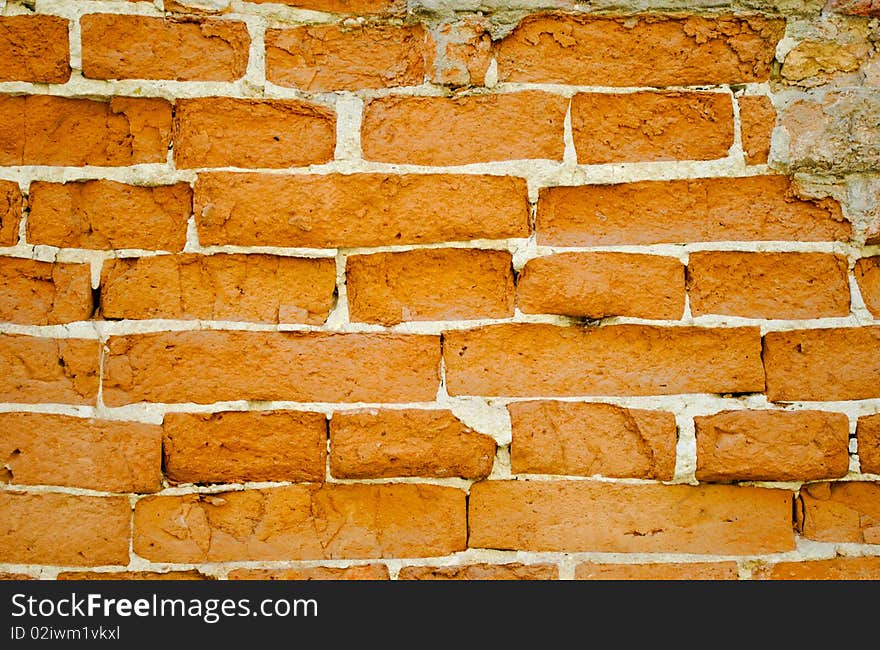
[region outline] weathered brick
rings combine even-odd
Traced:
[[[880,326],[856,328],[833,328],[769,332],[765,335],[763,356],[767,381],[767,398],[772,401],[803,401],[810,400],[827,401],[860,399],[880,397],[880,357],[876,354],[880,341]]]
[[[41,15],[0,16],[0,81],[27,81],[41,83],[64,83],[70,78],[68,21],[61,17]]]
[[[170,481],[180,483],[227,483],[257,481],[323,481],[326,473],[326,452],[327,430],[325,415],[319,413],[286,411],[262,412],[172,413],[165,414],[163,450],[165,471]]]
[[[174,124],[174,159],[179,168],[218,167],[263,168],[282,168],[324,163],[333,158],[335,145],[335,114],[329,109],[319,105],[296,100],[257,100],[222,97],[208,97],[177,100]]]
[[[880,474],[880,414],[860,417],[857,424],[857,436],[858,452],[861,471],[867,473]]]
[[[776,112],[769,97],[765,96],[743,96],[738,99],[740,117],[742,145],[747,164],[767,164],[771,145],[771,137],[776,121]]]
[[[390,580],[389,573],[387,566],[380,564],[369,564],[337,568],[333,567],[308,567],[288,569],[237,569],[228,573],[228,580]]]
[[[108,101],[40,95],[0,97],[0,122],[6,126],[0,137],[0,165],[115,166],[165,162],[171,134],[171,106],[166,100],[151,98],[114,97]]]
[[[332,476],[340,478],[375,478],[417,476],[426,477],[461,477],[471,479],[485,478],[491,472],[495,454],[495,441],[489,436],[473,431],[447,410],[367,410],[335,413],[330,422],[330,469]]]
[[[801,488],[799,502],[796,512],[799,532],[808,539],[829,542],[844,542],[874,544],[880,543],[880,483],[862,482],[835,482],[810,484]]]
[[[587,481],[484,481],[471,486],[468,515],[470,547],[535,551],[574,552],[662,552],[733,555],[754,554],[794,550],[795,544],[791,523],[792,494],[787,491],[752,487],[664,485],[627,485]]]
[[[421,25],[403,26],[385,26],[309,25],[290,29],[269,29],[266,34],[266,76],[270,82],[314,92],[337,90],[351,90],[420,85],[425,79],[425,33]]]
[[[227,400],[272,400],[340,402],[401,402],[434,400],[437,391],[440,348],[438,337],[389,334],[348,334],[224,331],[187,331],[111,337],[107,344],[109,351],[105,357],[103,393],[105,403],[115,406],[141,401],[210,403]]]
[[[731,481],[750,480],[773,481],[805,481],[846,476],[849,465],[849,420],[845,414],[816,411],[733,410],[694,418],[697,444],[696,478],[702,481]]]
[[[0,339],[0,402],[94,404],[97,397],[100,342],[96,340],[40,338],[14,334],[1,334]]]
[[[33,182],[30,187],[29,200],[30,209],[26,236],[29,243],[88,249],[155,249],[180,252],[185,246],[187,221],[192,212],[192,190],[185,182],[167,186],[140,187],[106,180],[62,183]]]
[[[58,574],[57,580],[124,580],[128,581],[137,580],[161,580],[165,581],[178,580],[209,580],[213,578],[194,570],[182,571],[154,572],[147,571],[99,572],[90,571],[62,572]]]
[[[161,464],[162,430],[159,426],[141,423],[91,419],[40,413],[0,413],[0,458],[6,458],[5,469],[0,468],[0,482],[25,485],[56,485],[114,492],[151,492],[160,489],[162,471]]]
[[[543,401],[513,402],[508,405],[512,427],[512,441],[510,449],[511,472],[518,473],[624,477],[669,480],[673,479],[676,460],[677,427],[673,413],[631,409],[608,404]]]
[[[850,315],[850,292],[848,280],[848,261],[844,255],[820,253],[759,253],[728,251],[707,251],[690,253],[687,272],[690,307],[693,315],[718,314],[770,319],[806,319]]]
[[[734,142],[732,101],[730,95],[723,93],[638,92],[623,94],[585,93],[574,95],[571,106],[571,124],[578,162],[585,164],[679,160],[711,160],[725,157]]]
[[[0,572],[0,580],[31,580],[38,579],[34,577],[27,574],[15,573],[4,572]]]
[[[93,310],[90,269],[88,264],[51,263],[19,258],[0,257],[0,321],[38,325],[57,324],[90,319]]]
[[[871,16],[875,17],[880,16],[880,1],[876,0],[831,0],[828,4],[830,9],[838,13],[860,16]]]
[[[427,175],[343,174],[282,176],[274,175],[213,173],[200,175],[195,186],[195,208],[200,240],[203,245],[281,246],[326,248],[416,244],[529,236],[529,207],[525,181],[519,178],[463,175]],[[266,203],[266,196],[273,196],[273,202]]]
[[[405,11],[405,4],[401,6],[400,0],[249,0],[255,3],[264,3],[269,2],[277,4],[288,5],[305,9],[330,13],[359,15],[364,14],[384,14],[394,12],[396,8]]]
[[[614,316],[627,316],[658,319],[679,319],[683,315],[685,303],[685,280],[684,265],[676,258],[659,256],[609,252],[590,252],[586,253],[565,253],[536,258],[528,261],[517,278],[517,306],[525,313],[550,313],[597,319]]]
[[[0,562],[20,564],[41,564],[70,566],[126,565],[129,561],[129,543],[131,512],[128,497],[97,497],[50,493],[28,494],[0,492]]]
[[[765,389],[758,328],[733,328],[717,329],[686,327],[667,328],[636,325],[624,325],[593,328],[561,327],[539,324],[504,324],[469,330],[454,330],[445,333],[444,354],[448,392],[452,395],[517,396],[632,395],[699,393],[758,392]]]
[[[816,241],[845,240],[851,236],[851,225],[842,217],[839,204],[831,200],[809,201],[797,199],[787,176],[758,176],[742,178],[721,178],[639,182],[623,184],[549,188],[541,191],[537,210],[537,236],[539,244],[563,246],[594,246],[628,244],[681,243],[705,241],[752,241],[759,240]]]
[[[22,213],[22,197],[18,184],[10,181],[0,180],[0,246],[14,246],[19,240],[19,229]]]
[[[227,20],[203,19],[196,21],[192,19],[180,20],[142,16],[106,14],[86,14],[80,19],[82,38],[82,68],[84,77],[100,79],[167,79],[181,81],[235,81],[244,75],[247,67],[250,38],[245,23]]]
[[[453,98],[431,97],[386,97],[372,100],[365,107],[362,129],[362,145],[364,158],[368,160],[425,165],[451,165],[521,159],[541,159],[562,160],[564,148],[563,123],[569,102],[568,98],[539,91],[522,92]]]
[[[761,567],[754,571],[752,575],[753,579],[770,580],[880,580],[880,557],[838,557],[832,559],[795,562],[780,562],[772,565]]]
[[[498,565],[482,563],[473,565],[439,566],[435,567],[425,566],[407,566],[402,568],[398,576],[398,580],[558,580],[558,566],[547,564],[537,564],[529,565],[518,563],[502,564]]]
[[[880,318],[880,256],[876,257],[859,259],[855,265],[854,274],[859,286],[860,293],[865,304],[869,311],[873,314],[875,318]]]
[[[635,564],[602,564],[587,562],[578,565],[575,570],[575,579],[580,580],[672,580],[676,581],[707,580],[738,580],[738,570],[736,562],[706,562]]]
[[[567,15],[538,15],[526,17],[498,47],[499,78],[503,81],[612,86],[683,86],[767,81],[777,44],[784,32],[785,21],[752,17],[705,18],[693,16],[671,19],[652,16],[611,18]]]
[[[432,82],[456,87],[472,85],[477,86],[483,85],[493,58],[490,20],[486,16],[474,15],[437,25],[428,35],[428,68]]]
[[[326,319],[333,305],[336,285],[336,267],[334,259],[311,259],[255,254],[224,254],[208,255],[186,254],[109,260],[102,266],[101,313],[105,319],[142,319],[155,318],[322,324]]]
[[[506,251],[446,248],[352,256],[347,259],[346,280],[350,318],[355,321],[392,325],[405,321],[463,320],[513,317],[515,294],[511,253]]]
[[[204,495],[150,497],[137,501],[134,518],[134,552],[147,559],[163,562],[215,562],[245,560],[280,560],[441,556],[465,549],[467,533],[464,491],[442,486],[408,484],[356,485],[327,484],[323,487],[305,485]]]

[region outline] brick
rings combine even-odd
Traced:
[[[0,339],[0,402],[43,403],[96,404],[99,380],[98,376],[100,344],[98,340],[41,338],[14,334],[1,334]]]
[[[679,160],[711,160],[725,157],[734,142],[732,99],[725,93],[637,92],[624,94],[583,93],[573,96],[571,107],[571,119],[573,138],[578,160],[581,164],[598,164],[616,162],[641,162]]]
[[[195,186],[195,209],[200,241],[204,245],[283,246],[324,248],[419,244],[478,239],[501,239],[529,236],[529,206],[525,180],[519,178],[463,175],[427,175],[343,174],[278,176],[273,175],[212,173],[200,175]],[[271,196],[275,199],[267,204],[265,196]]]
[[[776,121],[776,111],[770,98],[766,96],[744,96],[738,98],[742,144],[747,164],[767,164],[771,145],[771,137]]]
[[[876,17],[880,16],[880,1],[876,0],[832,0],[829,4],[829,8],[838,13],[859,16],[863,16]]]
[[[62,572],[58,574],[57,580],[124,580],[128,581],[139,580],[160,580],[164,581],[179,580],[207,580],[214,579],[196,570],[182,571],[155,572],[145,571],[99,572],[82,571],[74,572]]]
[[[86,14],[80,20],[82,35],[82,68],[84,77],[99,79],[166,79],[180,81],[234,81],[244,76],[247,67],[250,39],[245,23],[227,20],[204,19],[194,20],[190,18],[183,20],[142,16],[106,14]]]
[[[70,63],[68,21],[61,17],[38,15],[0,16],[0,81],[27,81],[39,83],[64,83],[70,78]]]
[[[764,391],[758,328],[733,328],[717,329],[686,327],[667,328],[636,325],[624,325],[593,328],[562,327],[539,324],[503,324],[475,329],[447,331],[443,336],[447,386],[450,395],[517,396],[640,395],[694,393],[731,393]]]
[[[478,15],[460,18],[454,21],[438,24],[428,35],[428,67],[431,79],[435,83],[456,87],[467,86],[481,86],[485,84],[485,77],[493,59],[491,30],[492,25],[487,17]]]
[[[103,396],[106,404],[114,406],[143,401],[209,403],[228,400],[283,400],[305,402],[401,402],[434,400],[438,388],[439,342],[436,336],[381,334],[349,334],[224,331],[188,331],[110,337],[104,364]]]
[[[880,318],[880,256],[876,257],[858,259],[854,269],[854,274],[858,284],[861,296],[866,306],[875,318]]]
[[[398,9],[405,11],[405,4],[401,8],[400,0],[250,0],[257,4],[269,2],[276,4],[288,5],[296,7],[329,13],[358,15],[365,14],[385,14],[394,12]]]
[[[187,221],[192,212],[192,190],[186,183],[147,187],[128,185],[107,180],[61,183],[33,182],[30,187],[29,201],[30,209],[27,225],[27,239],[29,243],[75,248],[96,249],[154,249],[180,252],[185,247]]]
[[[876,353],[880,340],[880,326],[856,328],[835,328],[769,332],[765,335],[763,356],[767,380],[767,396],[770,401],[828,401],[862,399],[880,397],[880,360]]]
[[[350,318],[354,321],[391,325],[406,321],[464,320],[513,317],[515,294],[511,253],[505,251],[447,248],[352,256],[347,259],[346,280]]]
[[[629,485],[587,481],[484,481],[471,486],[468,515],[470,547],[509,550],[565,552],[663,552],[732,555],[746,555],[794,550],[795,542],[791,524],[792,494],[787,491],[753,487],[664,485]]]
[[[624,408],[609,404],[542,401],[513,402],[508,405],[512,427],[512,441],[510,449],[511,472],[520,473],[618,477],[671,480],[675,472],[677,431],[673,413]]]
[[[42,262],[28,259],[0,257],[0,321],[38,325],[57,324],[90,319],[93,311],[90,268],[90,264],[71,264]]]
[[[0,469],[1,482],[23,485],[56,485],[114,492],[152,492],[160,489],[162,474],[161,462],[162,430],[156,425],[38,413],[0,413],[0,457],[6,458],[4,469]]]
[[[846,476],[849,465],[849,420],[845,414],[814,411],[733,410],[694,418],[697,444],[696,478],[701,481],[805,481]]]
[[[0,180],[0,246],[14,246],[19,240],[19,226],[22,214],[22,197],[18,184],[10,181]]]
[[[558,566],[547,564],[538,564],[530,565],[515,563],[497,565],[482,563],[473,565],[432,567],[428,566],[407,566],[402,568],[398,576],[398,580],[558,580]]]
[[[453,98],[431,97],[385,97],[372,100],[365,107],[362,129],[363,157],[368,160],[421,165],[456,165],[507,160],[532,159],[562,160],[564,148],[563,123],[569,102],[568,98],[538,91],[522,92]],[[450,134],[454,134],[454,141],[450,141]]]
[[[880,474],[880,414],[860,417],[857,424],[857,436],[858,452],[861,471],[865,473]]]
[[[13,573],[5,572],[0,572],[0,580],[33,580],[38,578],[25,574]]]
[[[797,199],[788,178],[784,176],[757,176],[742,178],[725,178],[660,181],[645,181],[623,184],[549,188],[541,191],[537,211],[537,236],[539,244],[562,246],[596,246],[630,244],[681,243],[708,241],[747,241],[778,240],[803,242],[845,240],[852,235],[851,225],[842,217],[839,204],[831,200],[812,201]]]
[[[865,544],[880,544],[880,483],[860,482],[812,483],[802,488],[796,513],[799,532],[808,539],[829,542],[845,542]]]
[[[831,559],[796,562],[781,562],[768,566],[761,567],[752,573],[753,579],[774,580],[880,580],[880,557],[839,557]]]
[[[728,251],[693,252],[689,256],[687,275],[691,311],[693,315],[718,314],[767,319],[807,319],[850,315],[850,292],[848,280],[848,261],[844,255],[819,253],[759,253]]]
[[[323,481],[326,473],[326,450],[327,432],[326,417],[319,413],[287,411],[261,412],[171,413],[165,414],[163,449],[165,471],[169,480],[178,483],[229,483],[255,481]]]
[[[346,567],[309,567],[286,569],[236,569],[228,573],[228,580],[390,580],[388,567],[382,564],[369,564]]]
[[[425,78],[425,33],[421,25],[405,26],[384,26],[310,25],[288,29],[269,29],[266,34],[266,74],[269,81],[277,84],[314,92],[338,90],[357,90],[420,85]]]
[[[447,410],[371,410],[336,412],[330,422],[330,472],[336,478],[437,477],[460,477],[468,479],[485,478],[491,472],[495,455],[495,441],[489,436],[473,431]]]
[[[706,562],[634,564],[602,564],[586,562],[578,565],[575,570],[575,579],[580,580],[673,580],[677,581],[708,580],[738,580],[738,568],[736,562]]]
[[[323,487],[305,485],[204,495],[150,497],[137,501],[134,517],[134,551],[140,556],[159,562],[216,562],[244,560],[293,560],[440,556],[465,549],[467,532],[464,491],[441,486],[411,484],[353,485],[328,484]]]
[[[784,32],[785,21],[752,17],[686,18],[666,19],[653,16],[609,18],[550,14],[531,16],[521,21],[513,33],[499,44],[497,56],[500,81],[609,86],[680,86],[767,81],[777,44]]]
[[[676,258],[659,256],[609,252],[589,252],[585,253],[565,253],[536,258],[528,261],[517,278],[517,306],[525,313],[549,313],[598,319],[614,316],[627,316],[651,319],[681,319],[685,303],[685,281],[684,265]]]
[[[6,125],[5,133],[0,136],[0,165],[107,166],[124,166],[142,163],[166,162],[171,133],[171,105],[163,99],[115,97],[107,101],[41,95],[0,97],[0,121]]]
[[[333,158],[335,145],[335,114],[329,109],[319,105],[295,100],[256,100],[221,97],[178,99],[174,123],[174,158],[178,168],[219,167],[264,168],[288,168],[328,162]]]
[[[188,254],[107,260],[102,268],[101,313],[105,319],[142,319],[157,318],[319,324],[324,323],[335,301],[336,265],[333,259],[311,259],[255,254],[225,254],[207,255]]]
[[[127,496],[115,497],[97,497],[50,493],[28,494],[0,492],[0,562],[17,564],[40,564],[70,566],[126,565],[129,561],[129,544],[131,509]]]

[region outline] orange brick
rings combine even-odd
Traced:
[[[203,245],[281,246],[326,248],[416,244],[529,236],[529,206],[525,181],[518,178],[463,175],[428,175],[342,174],[281,176],[275,175],[213,173],[200,175],[195,186],[195,208],[200,240]],[[266,203],[265,196],[273,196],[273,202]]]
[[[517,282],[517,305],[525,313],[549,313],[598,319],[614,316],[625,316],[660,319],[679,319],[683,316],[685,301],[685,279],[684,266],[678,259],[659,256],[609,252],[563,253],[529,260],[520,273]]]
[[[791,523],[792,494],[787,491],[752,487],[664,485],[628,485],[586,481],[484,481],[471,486],[468,515],[470,547],[508,550],[567,552],[663,552],[730,555],[793,551],[795,544]]]
[[[405,13],[405,4],[401,4],[400,0],[249,0],[257,4],[269,2],[276,4],[288,5],[305,9],[330,13],[359,15],[364,14],[384,14],[394,12],[398,9]]]
[[[327,426],[325,415],[318,413],[286,411],[263,412],[226,412],[205,414],[167,413],[164,420],[164,467],[169,480],[178,483],[227,483],[257,481],[324,481],[326,470]]]
[[[322,487],[304,485],[216,494],[150,497],[137,501],[134,517],[134,551],[141,556],[157,562],[216,562],[246,560],[332,559],[441,556],[465,549],[467,535],[465,493],[458,489],[440,486],[411,484],[353,485],[327,484]]]
[[[128,497],[97,497],[50,493],[28,494],[0,492],[0,561],[7,563],[77,566],[124,565],[129,563],[129,543],[131,512]]]
[[[433,567],[427,566],[411,566],[403,567],[398,576],[398,580],[558,580],[558,567],[548,564],[540,564],[528,565],[516,563],[497,565],[483,563],[474,565]]]
[[[0,580],[33,580],[38,578],[25,574],[16,573],[0,572]]]
[[[578,565],[575,570],[575,579],[580,580],[673,580],[677,581],[706,580],[738,580],[738,570],[736,562],[674,563],[637,564],[601,564],[586,562]]]
[[[859,286],[860,293],[867,308],[873,314],[875,318],[880,318],[880,256],[876,257],[859,259],[855,266],[854,273]]]
[[[27,224],[27,239],[29,243],[85,249],[156,249],[181,252],[186,242],[187,221],[192,211],[192,190],[185,182],[168,186],[146,187],[127,185],[107,180],[61,183],[35,182],[31,184],[29,197],[30,211]]]
[[[66,323],[90,319],[93,310],[89,264],[71,264],[42,262],[28,259],[0,257],[0,321],[39,325]]]
[[[109,166],[124,166],[142,163],[158,163],[166,161],[171,132],[171,105],[163,99],[115,97],[107,101],[39,95],[0,97],[0,120],[6,127],[0,137],[0,165]]]
[[[512,317],[514,313],[514,283],[511,253],[505,251],[447,248],[352,256],[348,258],[346,283],[350,316],[355,321],[392,325],[405,321],[459,320]]]
[[[711,160],[725,157],[734,141],[732,100],[727,93],[638,92],[623,94],[584,93],[573,96],[571,108],[572,133],[579,163],[586,164],[680,160]]]
[[[453,22],[445,22],[434,27],[428,34],[428,48],[427,59],[431,80],[435,83],[456,87],[472,85],[477,86],[484,86],[486,74],[493,59],[491,30],[492,24],[486,16],[474,15],[459,18]]]
[[[738,99],[741,127],[742,144],[747,164],[766,164],[769,156],[772,132],[775,126],[776,118],[776,111],[769,97],[763,96],[743,96]]]
[[[805,481],[846,476],[849,465],[849,420],[845,414],[814,411],[733,410],[695,418],[697,449],[696,478],[702,481],[733,481],[750,480],[773,481]]]
[[[184,571],[154,572],[145,571],[131,572],[127,571],[119,572],[92,572],[88,571],[72,572],[62,572],[58,574],[57,579],[62,580],[161,580],[165,581],[176,580],[209,580],[213,578],[194,570]]]
[[[751,241],[762,240],[817,241],[846,240],[852,235],[851,225],[842,217],[839,205],[831,200],[813,201],[801,200],[794,196],[790,181],[786,176],[757,176],[742,178],[725,178],[661,181],[646,181],[624,184],[549,188],[541,191],[537,210],[537,235],[539,244],[563,246],[597,246],[627,244],[677,243],[707,241]]]
[[[694,393],[760,392],[765,389],[758,328],[734,328],[716,329],[689,327],[666,328],[636,325],[624,325],[593,328],[563,327],[539,324],[503,324],[475,329],[447,331],[443,336],[447,386],[450,395],[516,396],[638,395]]]
[[[799,532],[808,539],[829,542],[845,542],[865,544],[880,544],[880,483],[860,482],[811,483],[801,488],[799,502],[796,511]]]
[[[833,559],[796,562],[781,562],[768,566],[762,567],[753,572],[753,579],[774,580],[880,580],[880,557],[838,557]]]
[[[310,259],[281,256],[229,254],[205,255],[187,254],[111,260],[106,261],[102,269],[101,314],[108,319],[142,319],[155,318],[322,324],[326,319],[333,305],[336,285],[336,267],[334,259]]]
[[[495,441],[489,436],[475,432],[446,410],[433,411],[409,409],[405,410],[367,410],[335,413],[330,422],[330,468],[332,476],[340,478],[375,478],[412,476],[431,477],[461,477],[471,479],[485,478],[491,472],[495,454]]]
[[[431,97],[385,97],[372,100],[365,107],[362,129],[363,157],[368,160],[423,165],[455,165],[506,160],[535,159],[563,160],[563,123],[569,102],[568,98],[539,91],[522,92],[453,98]]]
[[[348,334],[228,331],[188,331],[110,337],[104,364],[103,400],[112,407],[141,401],[209,403],[227,400],[273,400],[339,402],[401,402],[434,400],[438,388],[439,342],[436,336],[385,334]]]
[[[388,567],[382,564],[369,564],[341,568],[329,567],[309,567],[289,569],[238,569],[231,571],[228,575],[228,580],[390,580]]]
[[[314,92],[338,90],[351,90],[420,85],[425,79],[425,34],[421,25],[406,26],[364,25],[309,25],[290,29],[269,29],[266,34],[266,76],[270,82]]]
[[[250,39],[245,23],[227,20],[204,19],[194,20],[190,18],[184,20],[128,15],[100,14],[86,14],[80,20],[82,35],[82,68],[84,77],[100,79],[167,79],[181,81],[234,81],[244,76],[247,67]]]
[[[848,263],[845,256],[837,254],[813,253],[758,253],[726,251],[691,252],[688,264],[688,292],[692,315],[719,314],[770,319],[805,319],[850,315],[850,291],[848,281]]]
[[[765,335],[763,356],[767,380],[767,398],[772,401],[828,401],[862,399],[880,397],[880,359],[876,353],[880,342],[880,327],[836,328],[769,332]]]
[[[500,81],[634,87],[635,86],[704,85],[763,81],[768,79],[777,43],[784,33],[785,21],[751,17],[733,17],[705,18],[693,16],[669,19],[653,16],[609,18],[553,14],[529,16],[499,45],[497,56]]]
[[[22,213],[22,197],[18,184],[13,182],[0,180],[0,246],[14,246],[19,240],[19,229]]]
[[[858,419],[857,429],[858,451],[861,471],[864,473],[880,474],[880,414],[876,414],[869,416],[865,416]]]
[[[0,81],[27,81],[39,83],[64,83],[70,78],[68,21],[61,17],[40,15],[0,16]]]
[[[162,469],[161,464],[162,433],[160,427],[143,423],[90,419],[59,415],[36,413],[0,413],[0,458],[6,458],[5,471],[7,475],[5,482],[24,485],[56,485],[114,492],[151,492],[160,489]]]
[[[667,480],[673,479],[676,460],[677,427],[673,413],[621,408],[610,404],[531,401],[508,404],[512,425],[511,472],[518,473],[624,477]]]
[[[0,334],[0,402],[94,404],[97,397],[100,342],[96,340],[40,338],[14,334]]]
[[[179,168],[218,167],[263,168],[287,168],[327,162],[333,158],[335,145],[335,114],[329,109],[319,105],[295,100],[256,100],[221,97],[208,97],[177,100],[174,124],[174,159]]]

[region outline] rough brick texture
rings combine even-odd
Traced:
[[[19,227],[22,214],[22,199],[20,190],[17,184],[9,181],[0,181],[0,246],[13,246],[19,239]]]
[[[282,570],[262,569],[238,569],[231,571],[228,575],[228,579],[233,580],[389,580],[389,572],[386,566],[381,564],[369,564],[341,568],[329,567],[320,567]]]
[[[862,298],[869,311],[873,314],[875,318],[880,318],[880,257],[873,257],[860,259],[856,264],[854,272]]]
[[[771,143],[771,137],[777,116],[771,100],[765,96],[743,96],[738,99],[741,127],[742,146],[747,164],[765,164],[768,160]]]
[[[96,340],[43,338],[12,334],[1,334],[0,339],[0,402],[41,403],[95,404],[99,381],[99,355],[100,343]]]
[[[874,474],[880,474],[880,414],[862,417],[858,419],[857,430],[858,452],[862,471]]]
[[[698,563],[615,564],[600,564],[587,562],[578,565],[575,570],[575,578],[579,580],[673,580],[677,581],[706,580],[735,580],[739,578],[736,562]]]
[[[88,319],[92,314],[93,308],[92,301],[90,268],[88,264],[55,264],[19,258],[0,257],[0,321],[40,325],[65,323]]]
[[[70,78],[68,21],[60,17],[35,15],[31,16],[22,15],[0,17],[0,81],[29,81],[43,83],[63,83]]]
[[[880,557],[839,557],[834,559],[797,562],[782,562],[761,568],[753,572],[753,579],[774,580],[880,580]]]
[[[880,542],[880,484],[868,482],[838,482],[805,485],[801,490],[797,511],[798,527],[805,538],[821,541],[876,544]]]
[[[398,576],[399,580],[551,580],[558,579],[558,570],[556,566],[542,564],[528,565],[517,563],[502,565],[483,564],[462,566],[436,567],[410,566],[402,568]]]
[[[173,580],[207,580],[209,577],[195,570],[188,571],[148,572],[140,572],[126,571],[122,572],[90,571],[64,572],[59,573],[57,579],[62,580]]]

